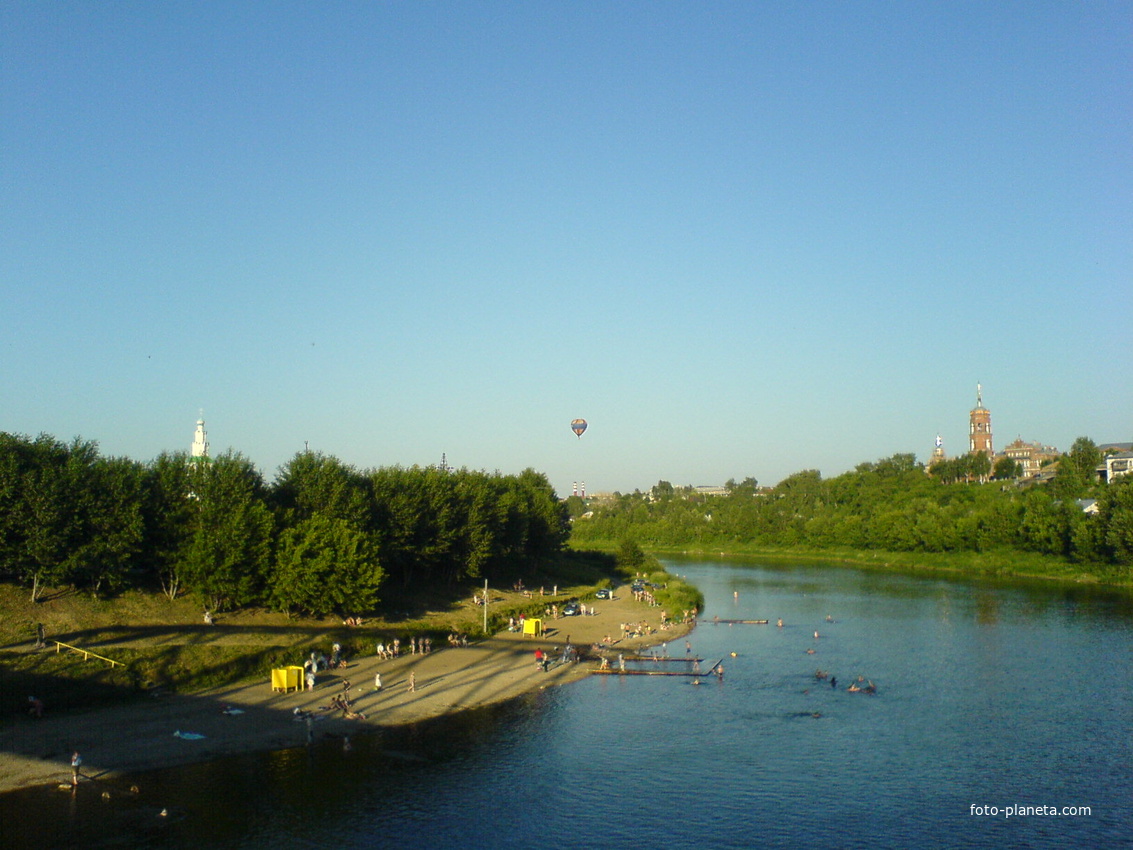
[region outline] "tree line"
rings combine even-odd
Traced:
[[[508,583],[560,554],[569,536],[569,518],[545,476],[530,469],[517,475],[417,467],[359,470],[322,453],[298,452],[268,484],[250,460],[233,451],[211,459],[191,459],[184,453],[165,453],[149,463],[101,455],[93,442],[76,439],[66,444],[46,434],[33,438],[0,432],[0,571],[24,583],[36,600],[46,587],[71,586],[101,594],[157,585],[172,599],[185,592],[196,594],[207,608],[221,610],[260,605],[291,613],[352,615],[372,612],[383,598],[437,585],[453,587],[474,579]]]
[[[796,473],[769,490],[730,484],[727,495],[702,496],[662,481],[648,493],[617,494],[612,502],[591,505],[589,516],[571,499],[574,544],[608,544],[631,538],[646,546],[752,546],[928,552],[1026,551],[1110,567],[1127,576],[1133,564],[1133,475],[1107,483],[1097,482],[1094,472],[1101,455],[1092,441],[1082,437],[1061,461],[1050,484],[1024,487],[1012,480],[985,480],[990,468],[954,465],[928,471],[909,453],[859,465],[852,471],[826,480],[815,469]],[[1087,515],[1078,499],[1096,498],[1097,513]]]

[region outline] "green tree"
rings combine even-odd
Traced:
[[[125,458],[98,459],[84,461],[83,468],[75,470],[75,478],[82,476],[82,483],[76,482],[78,497],[78,538],[74,543],[70,556],[71,581],[90,588],[96,596],[103,590],[116,591],[126,585],[128,575],[142,546],[144,534],[142,503],[143,470],[140,464]]]
[[[619,569],[631,574],[636,574],[641,571],[646,562],[646,555],[635,540],[627,538],[620,542],[616,555],[616,563]]]
[[[196,592],[208,607],[216,609],[236,608],[252,604],[261,598],[270,562],[273,527],[272,517],[264,499],[264,485],[256,468],[241,455],[229,452],[210,461],[190,463],[189,476],[192,497],[196,502],[191,525],[191,534],[186,546],[179,572],[188,588]]]
[[[346,615],[371,611],[377,604],[383,575],[375,550],[367,535],[344,520],[317,513],[281,534],[270,589],[270,599],[273,606],[288,613],[301,612],[318,617],[337,611]]]
[[[1103,527],[1103,545],[1112,562],[1126,567],[1133,566],[1133,477],[1124,476],[1107,485],[1099,501],[1099,513],[1097,518]]]
[[[1096,470],[1101,461],[1101,454],[1094,442],[1087,437],[1079,437],[1074,442],[1070,450],[1059,459],[1059,464],[1054,483],[1055,489],[1063,499],[1077,499],[1087,494],[1096,480]]]
[[[758,488],[758,480],[750,476],[737,483],[734,478],[728,480],[725,485],[729,495],[736,496],[754,496]]]
[[[70,581],[75,563],[74,552],[80,529],[78,506],[83,483],[81,470],[98,456],[95,445],[77,439],[68,446],[43,433],[34,440],[5,434],[0,443],[0,502],[5,508],[0,514],[0,547],[6,567],[31,589],[31,600],[36,602],[47,585]]]
[[[184,584],[184,574],[188,564],[187,548],[192,538],[200,509],[199,498],[191,491],[190,474],[195,462],[191,462],[186,452],[163,453],[148,465],[144,478],[142,507],[144,523],[144,538],[142,544],[142,559],[157,575],[164,593],[170,600],[176,599]]]
[[[573,494],[565,500],[565,504],[568,515],[572,518],[576,518],[580,517],[587,512],[588,508],[585,501],[579,496]]]
[[[969,474],[970,478],[980,482],[986,482],[990,476],[991,468],[991,460],[989,456],[982,452],[977,452],[969,455]]]
[[[272,500],[284,516],[285,525],[289,525],[317,514],[344,519],[360,530],[370,530],[373,526],[373,501],[368,478],[337,459],[315,452],[305,451],[297,454],[280,470],[271,492]]]
[[[1018,478],[1022,475],[1023,469],[1021,463],[1011,458],[1005,456],[999,458],[995,463],[993,470],[992,477],[998,480],[1006,480]]]

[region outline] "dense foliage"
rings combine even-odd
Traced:
[[[572,541],[577,545],[616,545],[629,539],[647,547],[738,549],[747,546],[828,549],[872,549],[899,552],[980,552],[1006,550],[1035,552],[1083,563],[1104,565],[1128,576],[1133,562],[1133,477],[1120,478],[1109,484],[1096,483],[1091,475],[1098,456],[1090,440],[1076,442],[1070,460],[1050,484],[1022,487],[1012,480],[980,483],[952,466],[930,476],[912,455],[898,455],[873,463],[860,464],[854,471],[827,480],[814,470],[798,472],[768,491],[732,486],[726,495],[706,496],[662,482],[649,493],[618,494],[612,502],[590,504],[591,514],[574,517]],[[1097,514],[1087,514],[1076,500],[1087,497],[1097,499]],[[981,466],[973,475],[986,475],[990,468]]]
[[[568,514],[544,476],[529,469],[518,475],[412,467],[359,471],[321,453],[302,452],[284,466],[269,486],[248,459],[231,452],[209,460],[192,460],[184,454],[163,454],[149,464],[100,456],[95,444],[78,440],[66,445],[45,434],[34,439],[0,432],[0,571],[26,583],[35,599],[46,586],[70,585],[96,592],[157,583],[172,598],[185,591],[197,594],[207,607],[222,610],[263,603],[288,612],[364,614],[390,593],[485,579],[507,583],[561,552],[569,534]]]

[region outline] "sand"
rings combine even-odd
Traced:
[[[486,706],[544,688],[560,686],[589,674],[595,663],[555,664],[545,673],[536,668],[533,651],[539,646],[559,657],[568,637],[574,646],[586,648],[601,642],[605,636],[619,637],[621,623],[646,621],[658,625],[658,612],[634,600],[626,588],[623,597],[595,601],[596,614],[549,621],[543,639],[504,632],[462,648],[437,647],[428,655],[404,655],[394,660],[380,660],[374,655],[352,659],[346,669],[321,672],[314,692],[274,692],[268,680],[191,695],[152,696],[135,703],[84,712],[53,714],[49,708],[43,719],[23,718],[0,725],[0,793],[28,786],[71,782],[71,752],[81,752],[83,777],[107,778],[147,769],[195,763],[234,754],[303,746],[307,742],[308,724],[295,718],[294,709],[312,712],[317,719],[310,726],[315,737],[351,735],[383,727],[411,723],[470,708]],[[612,653],[629,652],[684,636],[688,627],[682,626],[614,643]],[[351,683],[349,694],[355,710],[364,714],[366,719],[345,719],[340,711],[321,711],[342,688],[344,678]],[[374,677],[380,671],[384,689],[374,691]],[[177,732],[205,736],[199,739],[178,738]],[[407,690],[410,673],[415,677],[415,691]]]

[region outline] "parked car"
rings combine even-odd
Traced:
[[[595,598],[600,599],[613,599],[613,592],[608,589],[599,589],[594,594]]]
[[[565,604],[562,610],[562,616],[578,616],[581,612],[579,604],[577,600],[571,600]]]

